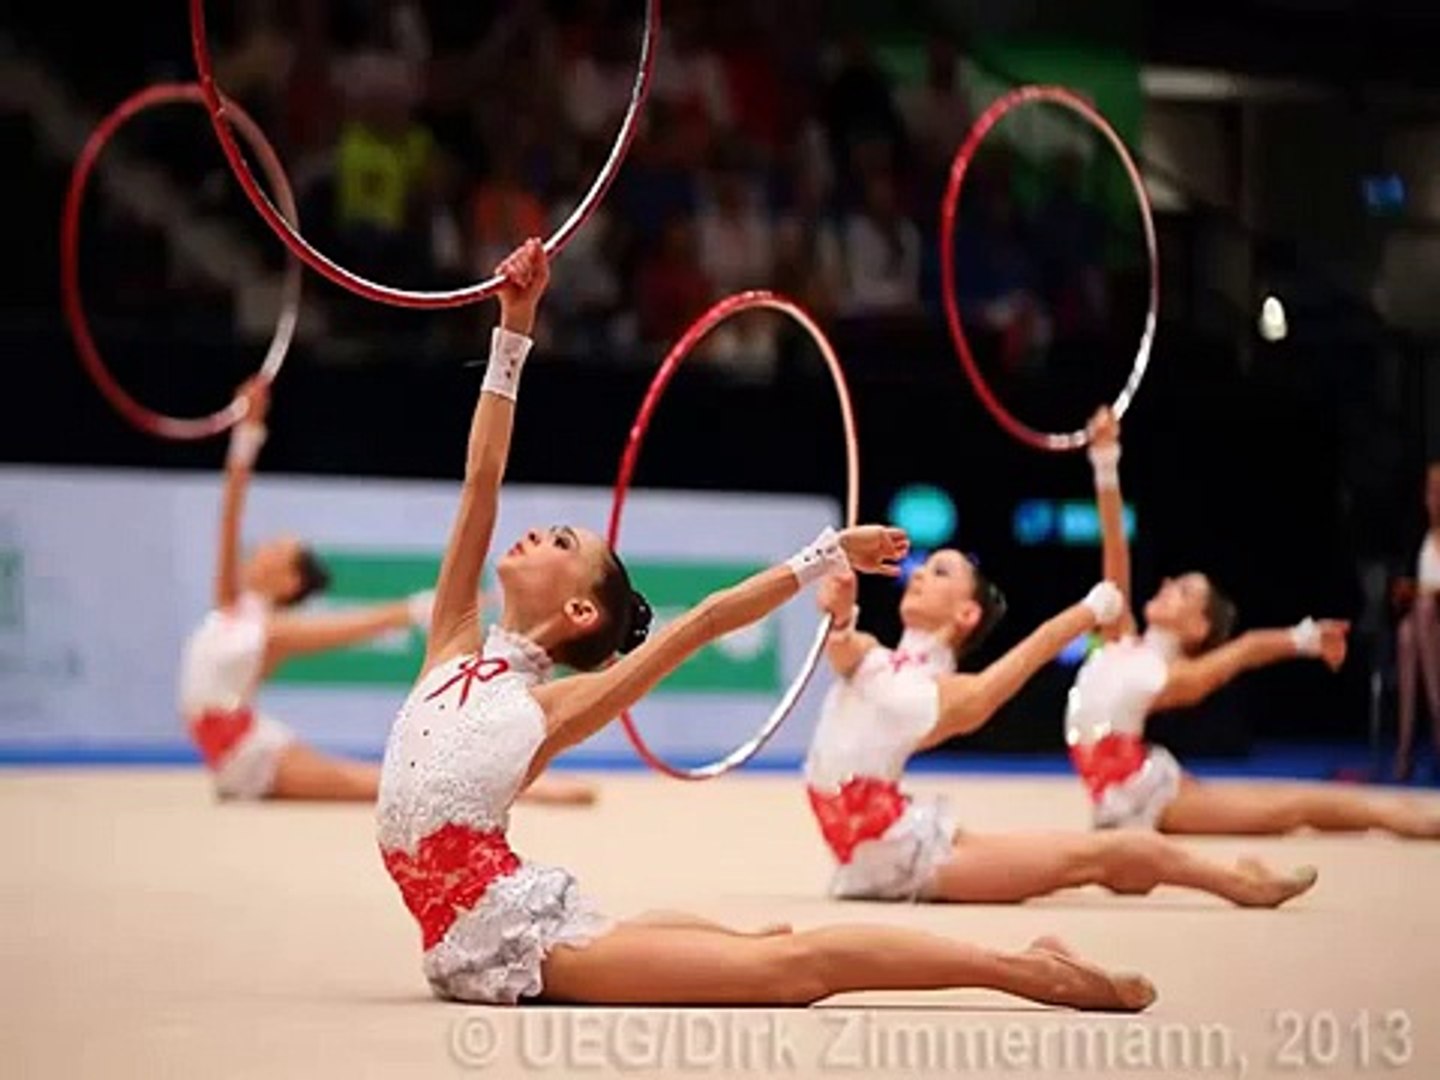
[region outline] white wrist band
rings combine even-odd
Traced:
[[[1319,627],[1313,618],[1307,617],[1291,629],[1290,633],[1297,655],[1308,657],[1318,656],[1320,652],[1321,636]]]
[[[492,332],[491,354],[482,384],[482,392],[488,392],[515,401],[518,393],[518,385],[525,361],[533,344],[533,339],[497,326]]]
[[[430,625],[433,609],[435,594],[433,590],[426,590],[411,595],[407,600],[408,614],[411,624],[418,628],[425,629]]]
[[[242,421],[233,428],[227,456],[227,464],[247,468],[253,465],[267,437],[267,430],[263,425],[250,421]]]
[[[849,561],[840,544],[838,534],[828,527],[822,531],[814,542],[787,560],[786,565],[794,574],[802,588],[833,572],[843,572],[849,570]]]
[[[1125,596],[1113,582],[1103,581],[1093,587],[1082,602],[1092,613],[1099,626],[1109,626],[1124,614]]]
[[[1118,443],[1106,446],[1090,446],[1086,452],[1094,472],[1094,478],[1097,489],[1112,490],[1119,487],[1118,465],[1121,455],[1121,449]]]

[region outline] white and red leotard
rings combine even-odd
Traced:
[[[1093,823],[1096,828],[1155,827],[1164,811],[1179,791],[1181,767],[1166,749],[1144,742],[1145,723],[1156,699],[1166,686],[1169,662],[1177,655],[1177,644],[1165,633],[1151,629],[1142,637],[1131,635],[1103,645],[1086,659],[1069,694],[1066,712],[1066,737],[1071,759],[1086,785],[1093,804]]]
[[[544,714],[529,690],[551,672],[548,655],[527,639],[495,626],[479,653],[442,663],[424,677],[405,701],[387,741],[377,808],[377,838],[386,867],[421,929],[424,973],[438,997],[489,1004],[511,1004],[542,993],[541,963],[556,944],[581,944],[605,932],[610,924],[581,898],[574,879],[566,870],[520,860],[506,841],[509,813],[546,734]]]
[[[945,643],[928,634],[907,630],[896,650],[871,648],[851,676],[834,684],[826,696],[804,768],[809,800],[823,835],[838,864],[830,889],[833,897],[861,899],[919,899],[925,897],[936,867],[950,856],[957,827],[944,800],[920,801],[900,791],[905,764],[939,719],[938,677],[954,671],[954,653]]]
[[[179,709],[222,797],[256,799],[265,797],[271,789],[282,750],[295,740],[290,729],[253,709],[252,702],[261,678],[267,639],[268,604],[255,593],[243,594],[231,609],[211,611],[185,643],[179,681]]]

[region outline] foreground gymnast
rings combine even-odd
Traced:
[[[1275,907],[1313,886],[1316,875],[1309,867],[1282,878],[1251,859],[1230,867],[1195,856],[1172,841],[1147,833],[1050,832],[982,835],[959,831],[944,800],[916,800],[899,789],[905,764],[913,754],[977,730],[1036,673],[1077,636],[1119,619],[1125,604],[1118,588],[1106,581],[1094,587],[1085,599],[1050,619],[979,674],[956,674],[957,657],[977,647],[1003,615],[1004,601],[995,586],[957,550],[937,551],[910,577],[899,607],[904,633],[895,651],[857,630],[856,578],[848,572],[832,576],[821,587],[821,605],[833,618],[826,654],[840,681],[828,691],[805,764],[808,795],[820,829],[838,863],[830,891],[838,898],[948,902],[1019,902],[1074,886],[1099,885],[1118,893],[1144,895],[1162,883],[1204,890],[1244,906]]]
[[[908,546],[902,532],[873,526],[825,533],[790,560],[711,596],[646,641],[650,610],[632,590],[621,562],[597,535],[566,526],[531,531],[511,547],[497,567],[507,612],[527,612],[537,628],[531,639],[582,674],[540,685],[527,661],[481,641],[473,597],[492,534],[511,436],[517,391],[540,296],[549,277],[544,249],[532,240],[502,263],[501,317],[473,420],[460,505],[440,574],[424,670],[397,718],[387,746],[378,812],[378,838],[384,862],[421,929],[424,972],[438,997],[501,1005],[531,999],[590,1004],[805,1004],[845,991],[980,986],[1054,1004],[1131,1011],[1149,1006],[1155,989],[1142,977],[1110,974],[1073,956],[1056,939],[1040,938],[1023,951],[1005,954],[915,931],[869,926],[742,933],[688,916],[662,916],[615,924],[602,919],[580,898],[574,878],[563,870],[520,860],[507,843],[508,810],[517,792],[558,752],[599,730],[707,643],[765,616],[822,574],[842,567],[893,575]]]
[[[426,590],[404,600],[341,613],[302,614],[289,610],[328,586],[328,573],[312,552],[291,536],[272,539],[257,546],[243,565],[240,558],[240,528],[252,467],[266,436],[269,385],[258,377],[240,387],[247,409],[245,418],[234,430],[228,454],[213,609],[186,641],[181,668],[179,694],[182,715],[222,798],[369,801],[377,796],[380,772],[376,765],[326,755],[300,741],[288,727],[254,709],[253,700],[261,684],[280,664],[295,656],[343,647],[411,626],[428,627],[432,594]],[[543,778],[525,794],[531,801],[584,804],[594,800],[594,790],[579,781]]]
[[[1147,629],[1140,635],[1129,609],[1106,631],[1107,643],[1092,653],[1078,673],[1067,707],[1066,732],[1072,758],[1091,795],[1096,828],[1141,827],[1179,834],[1279,835],[1305,828],[1334,832],[1381,830],[1412,838],[1440,838],[1440,816],[1408,801],[1377,799],[1326,786],[1203,784],[1184,772],[1170,753],[1144,742],[1145,721],[1154,712],[1196,704],[1243,672],[1294,658],[1318,659],[1336,671],[1346,656],[1348,623],[1307,619],[1292,628],[1251,630],[1229,641],[1236,614],[1234,606],[1204,574],[1191,573],[1166,581],[1144,608]],[[1118,421],[1108,409],[1099,410],[1090,424],[1090,447],[1103,533],[1104,574],[1130,595],[1129,547],[1124,534],[1118,468],[1120,449]]]

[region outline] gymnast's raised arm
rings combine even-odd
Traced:
[[[530,348],[537,307],[549,279],[548,257],[539,241],[532,239],[504,260],[496,270],[507,279],[499,294],[501,310],[500,326],[493,332],[491,356],[472,421],[460,503],[437,581],[424,669],[479,648],[480,576],[489,549],[498,510],[498,496],[508,460],[520,373]]]
[[[1101,525],[1103,548],[1102,579],[1116,584],[1125,598],[1125,608],[1120,617],[1101,631],[1111,640],[1134,633],[1135,627],[1132,605],[1130,554],[1124,528],[1123,505],[1118,469],[1121,452],[1119,422],[1108,407],[1102,407],[1094,416],[1089,426],[1089,457],[1093,467],[1097,504]]]
[[[243,588],[241,571],[240,536],[246,497],[255,461],[266,437],[265,421],[268,413],[269,383],[263,376],[257,376],[245,381],[237,395],[246,405],[244,416],[233,431],[227,458],[214,591],[214,607],[222,611],[231,608],[239,598]]]

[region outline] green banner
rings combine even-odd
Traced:
[[[703,648],[659,686],[657,693],[773,694],[782,687],[778,622],[774,616]],[[406,630],[387,635],[362,645],[294,659],[283,666],[274,677],[275,684],[352,687],[387,685],[403,689],[411,685],[424,657],[424,636],[417,630]],[[318,551],[331,572],[332,584],[321,606],[334,610],[389,601],[433,586],[439,571],[439,556],[335,550]],[[645,594],[655,612],[655,630],[708,595],[763,569],[759,563],[646,561],[634,560],[629,567],[636,588]]]

